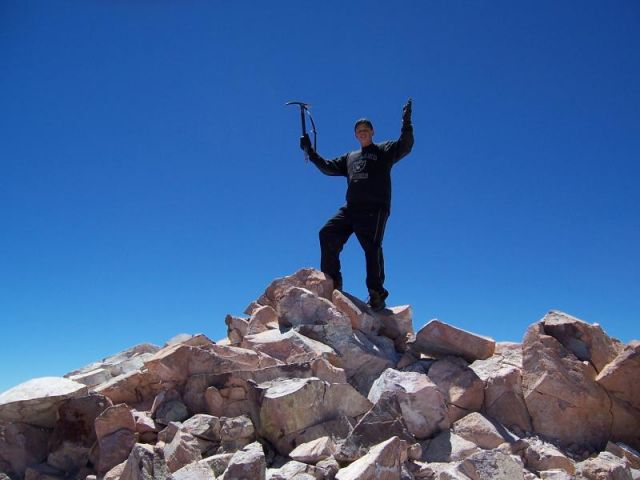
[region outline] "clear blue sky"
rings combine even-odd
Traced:
[[[398,137],[402,104],[410,95],[414,100],[415,148],[393,171],[394,197],[385,243],[389,304],[413,304],[417,329],[433,317],[500,340],[520,341],[528,325],[554,308],[603,325],[606,331],[626,342],[637,337],[640,308],[640,2],[636,1],[352,1],[300,2],[89,0],[3,0],[0,4],[0,318],[2,333],[0,392],[36,376],[59,375],[143,341],[161,344],[176,334],[202,332],[217,340],[225,335],[224,314],[239,314],[273,279],[319,263],[318,230],[344,201],[345,179],[325,176],[304,160],[298,147],[299,115],[286,100],[310,101],[319,131],[319,152],[328,158],[358,148],[351,128],[356,117],[371,117],[379,141]],[[342,252],[346,290],[364,298],[364,257],[354,238]]]

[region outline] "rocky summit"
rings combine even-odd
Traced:
[[[403,305],[375,313],[357,298],[333,289],[332,281],[317,270],[305,269],[275,281],[240,315],[227,315],[227,338],[216,343],[202,334],[177,336],[162,348],[144,343],[64,376],[33,379],[0,395],[0,479],[52,480],[56,479],[109,480],[175,479],[272,480],[300,479],[372,480],[401,479],[477,480],[556,479],[640,479],[640,341],[623,345],[598,326],[553,310],[528,328],[521,343],[501,343],[434,319],[414,333],[411,308]]]

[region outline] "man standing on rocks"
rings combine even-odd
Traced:
[[[390,213],[391,195],[391,170],[395,163],[404,157],[411,151],[414,141],[411,119],[412,102],[410,98],[403,107],[401,132],[399,140],[373,144],[374,129],[371,121],[363,118],[356,121],[354,128],[356,138],[360,144],[361,148],[330,160],[325,160],[313,148],[308,135],[301,136],[300,146],[321,172],[327,175],[347,177],[346,203],[322,228],[319,233],[321,248],[321,270],[332,278],[336,289],[341,290],[343,285],[339,257],[344,245],[353,232],[356,236],[365,253],[367,278],[366,283],[369,294],[368,303],[375,312],[385,308],[388,292],[383,285],[385,280],[382,244],[387,220]]]

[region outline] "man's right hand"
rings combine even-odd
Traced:
[[[312,148],[311,142],[308,134],[306,134],[300,137],[300,147],[304,152],[308,152],[313,149]]]

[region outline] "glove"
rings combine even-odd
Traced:
[[[300,148],[305,152],[309,152],[312,148],[311,142],[308,134],[306,134],[300,137]]]
[[[413,99],[409,98],[403,108],[402,117],[402,123],[405,124],[411,124],[412,106],[412,100]]]

